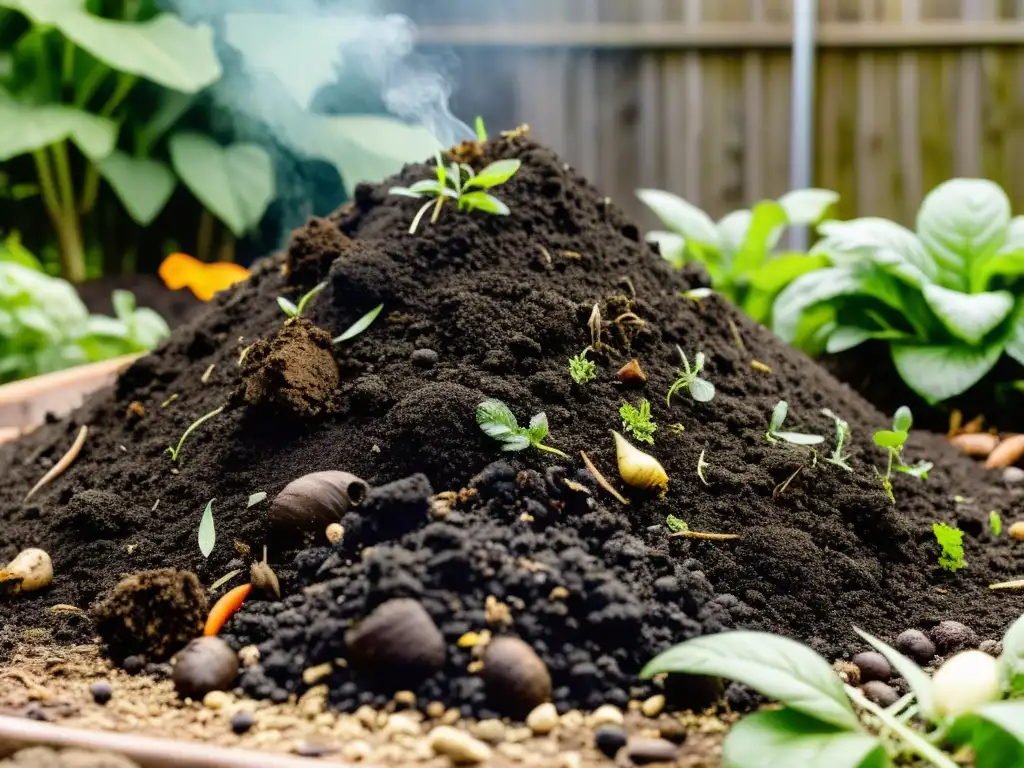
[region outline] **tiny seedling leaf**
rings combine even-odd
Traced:
[[[639,441],[654,444],[653,434],[658,429],[651,416],[651,405],[647,399],[642,398],[637,407],[625,401],[620,407],[619,413],[624,429],[630,433]]]
[[[383,304],[381,304],[364,315],[339,336],[333,339],[333,344],[337,344],[351,339],[365,331],[374,321],[383,309]]]
[[[298,314],[298,307],[288,299],[282,296],[277,296],[277,302],[280,307],[288,317],[296,317]]]
[[[321,282],[314,287],[300,298],[299,302],[295,309],[295,315],[293,316],[301,317],[309,303],[327,286],[327,282]]]
[[[824,442],[824,437],[819,435],[791,432],[773,432],[773,436],[791,444],[807,446],[816,445]]]
[[[485,142],[488,140],[488,136],[482,116],[477,116],[475,122],[475,129],[478,142]]]
[[[475,188],[488,189],[506,182],[518,171],[521,165],[521,161],[517,159],[506,159],[494,162],[487,166],[465,184],[466,189]]]
[[[945,570],[954,572],[966,566],[963,544],[963,532],[957,528],[943,523],[935,522],[933,526],[933,532],[938,543],[942,549],[939,559],[939,565]]]
[[[247,504],[247,508],[250,508],[266,499],[268,493],[264,492],[258,492],[249,496]]]
[[[1018,697],[1024,693],[1024,614],[1012,624],[1003,637],[1002,642],[1002,651],[999,660],[1003,688],[1013,696]]]
[[[479,191],[473,191],[459,196],[459,206],[464,209],[479,210],[496,215],[506,216],[510,214],[510,210],[508,206],[500,200],[493,196],[485,192]]]
[[[200,523],[198,534],[198,539],[200,550],[204,557],[208,558],[212,552],[215,544],[216,537],[212,505],[215,499],[211,499],[207,504]]]
[[[709,402],[715,397],[715,388],[713,384],[701,378],[695,378],[689,385],[689,391],[694,400],[698,402]]]
[[[549,430],[548,421],[545,412],[540,412],[532,417],[529,423],[528,432],[528,438],[531,443],[538,443],[542,441],[547,437]]]
[[[873,433],[873,440],[876,445],[885,448],[897,451],[901,449],[907,440],[908,435],[907,431],[883,430]]]
[[[517,451],[532,447],[567,458],[566,454],[559,450],[542,444],[542,440],[547,437],[549,429],[546,415],[542,412],[532,416],[529,427],[524,428],[519,426],[515,416],[507,405],[497,399],[487,399],[478,405],[476,411],[476,421],[485,434],[501,443],[503,451]]]
[[[912,418],[912,414],[910,410],[907,406],[900,406],[895,413],[893,423],[893,431],[906,433],[910,431],[913,422]]]
[[[1000,536],[1002,531],[1003,525],[1001,516],[993,509],[989,514],[989,519],[990,527],[994,536]]]
[[[210,592],[214,592],[218,589],[223,586],[236,576],[242,572],[242,569],[236,569],[227,573],[212,584],[209,589]]]
[[[788,406],[786,400],[780,400],[773,410],[770,425],[769,432],[773,434],[778,432],[783,424],[787,414]]]

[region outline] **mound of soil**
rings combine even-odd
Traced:
[[[218,297],[211,308],[122,375],[114,393],[100,394],[71,416],[0,450],[1,556],[35,545],[51,551],[57,578],[45,594],[0,602],[6,644],[28,629],[49,628],[57,639],[79,639],[92,630],[85,619],[47,609],[57,602],[85,608],[124,572],[155,568],[192,569],[205,585],[248,562],[267,543],[287,598],[281,603],[250,602],[226,629],[234,643],[260,643],[263,662],[245,673],[249,691],[277,698],[304,688],[303,669],[346,656],[345,631],[389,598],[415,597],[426,609],[448,643],[444,667],[415,692],[477,710],[490,708],[457,640],[467,631],[515,634],[527,640],[550,668],[557,701],[570,706],[623,699],[642,662],[679,639],[732,626],[758,627],[794,636],[833,658],[856,648],[851,623],[889,638],[902,629],[956,618],[993,637],[1020,612],[1012,597],[987,586],[1024,572],[1024,549],[987,531],[989,510],[1009,516],[1024,491],[996,487],[989,476],[934,435],[914,433],[906,459],[936,462],[928,481],[897,475],[893,505],[874,474],[885,458],[869,436],[890,421],[854,392],[716,296],[695,303],[678,296],[704,277],[672,271],[614,205],[547,150],[521,137],[490,142],[472,163],[518,156],[523,169],[495,192],[512,210],[506,217],[444,209],[438,222],[407,234],[419,202],[386,194],[389,187],[431,177],[432,167],[415,164],[381,185],[358,187],[353,204],[296,232],[287,255],[258,264],[250,281]],[[346,516],[343,542],[295,553],[298,544],[269,531],[266,502],[246,507],[251,493],[274,494],[303,473],[344,469],[377,486],[361,507]],[[628,507],[606,497],[581,470],[580,450],[618,484],[611,429],[621,429],[620,404],[648,397],[658,429],[650,449],[669,473],[667,496],[631,494]],[[568,461],[533,449],[505,454],[475,425],[475,406],[488,396],[506,401],[522,424],[543,410],[552,428],[546,443],[568,453]],[[763,436],[774,404],[789,402],[789,427],[833,435],[828,407],[850,422],[850,474]],[[362,336],[332,347],[336,367],[327,363],[311,329],[286,328],[275,296],[299,297],[320,280],[328,282],[305,317],[334,338],[380,302],[386,311]],[[683,392],[664,401],[679,364],[677,344],[691,357],[703,350],[717,397],[700,405]],[[952,575],[941,570],[931,525],[936,519],[963,527],[968,567]],[[597,380],[580,386],[569,377],[568,360],[592,342],[588,322],[596,302],[603,318]],[[336,664],[329,679],[333,701],[346,708],[377,697],[357,671]],[[67,448],[81,423],[90,425],[89,439],[72,467],[24,504],[24,493]],[[671,513],[697,531],[740,534],[733,542],[670,537],[666,519]],[[208,559],[199,552],[196,530],[212,498],[217,542]],[[648,376],[641,391],[623,389],[614,372],[636,357]],[[226,409],[194,430],[174,463],[165,452],[197,418],[227,404]],[[240,350],[262,339],[257,355],[239,368]],[[310,375],[338,378],[330,398]],[[273,381],[295,389],[283,399],[265,390]],[[102,489],[104,504],[80,497]],[[302,361],[297,344],[317,358]]]

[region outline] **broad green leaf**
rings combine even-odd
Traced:
[[[507,205],[495,197],[485,192],[479,191],[475,191],[464,194],[459,197],[459,207],[465,209],[482,211],[496,215],[500,215],[504,216],[509,215],[510,211]]]
[[[843,683],[827,661],[809,648],[788,638],[763,632],[745,631],[729,631],[717,634],[698,637],[675,646],[657,656],[643,668],[640,676],[645,679],[664,672],[724,677],[744,684],[796,711],[839,728],[857,730],[859,724],[844,690]]]
[[[915,695],[918,706],[923,715],[927,718],[932,717],[933,707],[932,682],[928,674],[914,662],[884,642],[857,627],[853,627],[855,631],[878,652],[884,656],[894,669],[907,683]]]
[[[111,297],[112,305],[118,319],[127,325],[131,320],[136,308],[136,300],[134,295],[131,291],[123,290],[114,290]]]
[[[274,196],[275,182],[273,162],[268,152],[257,144],[247,143],[236,143],[226,147],[220,145],[208,137],[197,133],[179,133],[172,136],[169,142],[170,157],[174,170],[199,201],[229,228],[236,237],[241,237],[258,225]]]
[[[789,223],[796,225],[813,225],[819,223],[827,213],[829,208],[839,200],[839,194],[833,191],[819,188],[809,188],[790,191],[778,198],[778,202],[785,211]]]
[[[1007,291],[968,294],[942,287],[934,284],[924,286],[923,296],[926,302],[950,333],[969,344],[977,344],[990,332],[1003,322],[1013,309],[1014,303],[1014,296]]]
[[[958,178],[941,183],[925,196],[918,213],[916,229],[919,237],[943,270],[943,283],[959,290],[969,290],[971,269],[977,259],[1000,248],[1011,220],[1011,205],[1008,197],[999,185],[989,180]]]
[[[880,447],[894,449],[898,450],[904,445],[908,436],[908,432],[901,430],[881,430],[873,433],[873,440],[874,444]]]
[[[520,429],[516,418],[509,407],[504,403],[495,399],[488,399],[478,405],[476,411],[476,419],[483,432],[491,437],[500,439],[515,433]]]
[[[18,102],[0,88],[0,162],[70,139],[90,160],[97,161],[109,154],[114,148],[117,130],[115,124],[109,120],[66,106],[56,104],[30,105]]]
[[[1004,690],[1014,696],[1020,696],[1024,691],[1024,615],[1021,615],[1011,626],[1002,638],[1003,649],[999,660]]]
[[[84,327],[84,337],[103,337],[107,339],[121,339],[127,341],[130,333],[128,326],[121,320],[101,315],[90,315]]]
[[[760,711],[744,718],[731,729],[724,742],[722,755],[725,768],[796,768],[801,765],[810,768],[882,768],[889,764],[884,746],[878,738],[862,730],[840,728],[790,708]]]
[[[337,344],[351,339],[363,332],[370,326],[383,309],[382,303],[361,317],[339,336],[333,339],[332,343]]]
[[[519,169],[521,165],[521,161],[517,159],[498,160],[484,168],[475,176],[465,183],[463,189],[478,188],[486,189],[502,184],[510,179]]]
[[[773,294],[781,290],[799,276],[815,270],[825,268],[828,264],[827,256],[821,255],[807,255],[796,253],[786,253],[770,259],[762,266],[747,273],[745,278],[753,288]]]
[[[973,768],[1007,768],[1024,764],[1024,700],[994,702],[981,706],[975,711],[957,718],[950,730],[950,739],[955,743],[969,743],[974,753]]]
[[[808,446],[812,445],[816,445],[824,442],[824,436],[803,433],[782,431],[774,433],[774,436],[779,438],[791,444]]]
[[[171,332],[166,320],[155,311],[149,308],[143,307],[135,310],[130,326],[131,340],[136,351],[140,351],[152,349],[159,343],[170,336]]]
[[[157,97],[155,109],[145,122],[140,124],[129,123],[136,131],[136,150],[138,154],[148,154],[154,145],[174,126],[195,103],[197,97],[193,94],[187,94],[169,90],[163,90]]]
[[[1008,278],[1014,278],[1024,274],[1024,248],[1020,247],[1008,250],[1003,249],[989,256],[983,256],[977,261],[971,274],[970,289],[972,293],[984,291],[995,277]]]
[[[97,168],[110,185],[134,221],[144,227],[149,225],[165,207],[177,183],[176,177],[169,167],[161,161],[131,155],[115,150],[97,163]]]
[[[729,258],[740,250],[747,235],[753,216],[753,212],[747,209],[739,209],[731,212],[722,217],[716,224],[719,236],[720,249],[725,258]]]
[[[206,26],[189,27],[173,14],[162,14],[145,22],[126,22],[102,18],[87,12],[81,0],[0,0],[0,6],[19,10],[39,25],[55,27],[67,38],[114,70],[141,77],[175,91],[194,93],[217,81],[223,73],[215,52],[212,30]]]
[[[829,335],[826,344],[825,351],[830,354],[838,354],[853,348],[868,340],[904,340],[913,338],[908,334],[894,330],[867,330],[862,328],[850,326],[837,326]]]
[[[204,557],[207,559],[212,552],[216,541],[216,537],[212,506],[214,499],[211,499],[206,506],[199,527],[198,538],[200,550]]]
[[[774,245],[786,222],[786,212],[780,204],[773,201],[761,201],[754,206],[749,227],[739,251],[732,260],[730,272],[737,275],[743,275],[752,270],[761,267],[765,262]]]
[[[892,221],[878,217],[864,217],[847,221],[826,221],[820,224],[817,229],[824,239],[814,246],[812,253],[825,253],[834,259],[851,258],[859,260],[871,260],[879,254],[888,254],[887,259],[895,257],[913,267],[930,281],[935,279],[939,272],[937,265],[925,246],[912,231]]]
[[[715,397],[715,388],[712,383],[700,378],[696,378],[688,387],[690,393],[694,400],[698,402],[709,402]]]
[[[963,393],[979,381],[994,367],[1003,350],[1003,344],[993,344],[977,348],[960,345],[914,345],[895,343],[891,346],[892,358],[901,377],[906,384],[932,405]]]
[[[686,260],[685,241],[682,237],[674,233],[659,230],[649,232],[645,237],[646,241],[656,244],[661,257],[677,268],[682,267]]]
[[[656,189],[639,189],[636,193],[642,202],[649,207],[668,229],[682,236],[689,245],[698,245],[718,250],[721,246],[719,234],[713,221],[705,212],[674,194]]]

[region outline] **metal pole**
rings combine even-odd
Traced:
[[[815,57],[816,0],[793,0],[792,87],[790,155],[790,189],[807,188],[813,186]],[[808,230],[802,226],[791,229],[791,243],[794,250],[805,251],[808,243]]]

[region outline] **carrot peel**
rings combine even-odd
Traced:
[[[252,589],[252,584],[244,584],[229,591],[219,598],[210,611],[204,629],[204,636],[213,636],[217,635],[226,622],[239,610]]]

